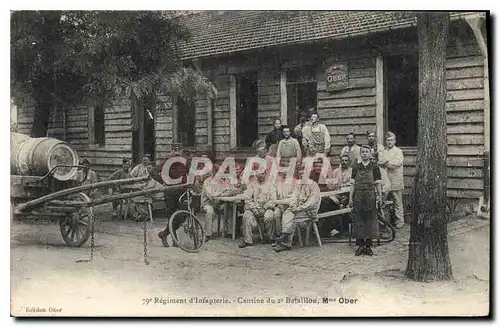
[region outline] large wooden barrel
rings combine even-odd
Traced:
[[[11,132],[11,140],[10,138],[11,151],[22,143],[30,139],[30,137],[29,136],[24,134]]]
[[[57,139],[51,138],[29,138],[29,139],[16,145],[11,151],[11,173],[14,175],[23,175],[42,176],[48,173],[52,168],[58,164],[74,165],[78,165],[78,157],[76,152],[66,143]],[[72,179],[76,173],[77,168],[58,168],[52,173],[55,178],[62,181]]]

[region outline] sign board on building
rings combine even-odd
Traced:
[[[326,66],[325,76],[326,80],[326,86],[327,91],[333,91],[340,90],[344,89],[348,87],[348,66],[346,61],[342,63],[336,63],[330,64]]]

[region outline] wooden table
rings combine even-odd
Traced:
[[[244,198],[243,194],[232,196],[218,197],[214,198],[218,201],[224,202],[226,209],[224,213],[226,216],[228,209],[229,206],[232,205],[232,240],[236,240],[236,229],[237,209],[237,205],[244,200]],[[223,226],[223,235],[221,236],[225,237],[225,226]]]
[[[215,198],[216,200],[224,202],[226,207],[225,213],[226,215],[230,205],[232,205],[232,239],[235,240],[236,236],[237,207],[238,203],[241,203],[244,199],[243,194],[239,194],[234,196],[220,197]],[[344,187],[338,190],[323,192],[321,194],[321,198],[350,192],[350,187]],[[288,199],[283,199],[275,201],[276,204],[289,205],[291,198],[286,198]],[[225,237],[225,226],[223,226],[223,237]]]

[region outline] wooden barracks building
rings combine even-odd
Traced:
[[[172,143],[182,143],[185,149],[193,152],[209,145],[220,160],[229,155],[244,156],[255,153],[251,146],[254,140],[263,138],[273,127],[273,122],[277,117],[290,126],[297,126],[301,113],[312,107],[317,107],[321,122],[329,128],[332,145],[332,162],[336,164],[347,133],[355,132],[358,143],[366,143],[366,131],[375,130],[382,141],[385,131],[392,130],[397,136],[398,146],[402,148],[405,156],[405,183],[409,191],[415,169],[417,136],[418,84],[418,69],[416,19],[398,12],[342,12],[334,11],[281,13],[265,11],[206,11],[191,14],[182,18],[192,34],[191,40],[180,47],[185,64],[195,64],[218,88],[217,99],[200,98],[191,106],[175,100],[160,110],[157,102],[165,98],[161,96],[147,103],[134,103],[124,100],[108,108],[77,107],[52,118],[49,135],[65,140],[92,162],[94,168],[102,178],[118,169],[124,157],[139,161],[143,154],[149,154],[158,162],[170,151]],[[452,12],[446,65],[448,136],[448,193],[449,197],[476,199],[483,195],[485,171],[485,154],[490,152],[490,114],[488,64],[485,25],[486,13]],[[18,132],[29,133],[33,119],[32,110],[18,108]]]

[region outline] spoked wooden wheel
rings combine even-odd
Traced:
[[[76,209],[65,218],[60,221],[60,226],[61,234],[66,244],[73,247],[80,247],[87,241],[90,236],[93,213],[93,207],[80,207]],[[84,192],[68,196],[68,200],[79,201],[90,201],[90,198]]]

